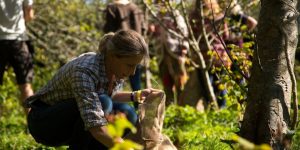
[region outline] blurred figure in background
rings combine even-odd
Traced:
[[[186,56],[188,52],[189,48],[188,39],[188,29],[183,17],[177,9],[174,13],[175,15],[175,20],[170,13],[160,12],[157,17],[160,19],[167,29],[173,30],[175,32],[181,35],[182,37],[177,36],[171,33],[157,23],[155,24],[150,24],[149,31],[155,41],[153,44],[157,52],[158,57],[160,57],[159,64],[160,77],[161,77],[163,84],[164,90],[166,94],[166,105],[173,103],[177,100],[181,93],[187,80],[187,74],[185,66]],[[164,2],[157,2],[158,9],[165,6]]]
[[[217,97],[219,107],[221,108],[226,106],[226,100],[225,95],[226,97],[227,92],[222,83],[221,82],[221,77],[225,72],[225,68],[230,68],[231,62],[228,56],[222,43],[226,39],[228,39],[229,35],[227,23],[223,22],[224,13],[223,14],[219,5],[216,0],[202,0],[203,11],[203,15],[204,27],[201,26],[201,15],[199,9],[196,8],[198,3],[196,1],[195,9],[190,13],[191,25],[192,29],[196,38],[203,37],[199,40],[199,46],[201,50],[209,70],[210,79],[214,89],[214,91]],[[204,34],[206,34],[208,40],[207,41],[203,38]],[[218,34],[214,29],[214,25],[217,30]],[[206,33],[203,33],[203,27]],[[220,39],[218,36],[219,33]],[[202,77],[199,78],[202,80]]]
[[[229,8],[229,15],[226,20],[228,22],[229,32],[229,38],[225,41],[228,46],[228,48],[231,52],[231,53],[234,57],[234,63],[239,65],[233,65],[231,66],[231,70],[235,73],[239,74],[234,77],[238,80],[240,84],[244,84],[245,83],[245,79],[240,74],[241,73],[237,73],[239,68],[236,67],[242,66],[242,70],[245,75],[249,77],[250,76],[249,65],[247,65],[247,61],[251,61],[252,59],[250,54],[252,53],[255,48],[254,45],[254,32],[256,28],[257,24],[257,23],[256,19],[252,17],[247,15],[243,12],[242,7],[238,4],[237,0],[233,0],[230,5]],[[225,4],[227,8],[229,4]],[[246,43],[248,43],[246,47],[245,48]],[[232,44],[236,46],[229,45]]]
[[[11,65],[13,67],[16,77],[17,83],[21,92],[21,96],[20,100],[23,105],[24,100],[29,96],[33,95],[33,91],[31,85],[33,77],[33,59],[31,54],[25,42],[29,39],[26,35],[26,27],[25,22],[32,20],[34,17],[34,12],[32,6],[34,0],[1,0],[0,5],[0,84],[3,84],[3,76],[6,69],[7,65]],[[28,113],[29,109],[25,109],[25,112]]]
[[[247,15],[243,12],[241,7],[237,2],[236,0],[233,0],[229,8],[230,14],[228,17],[229,29],[230,33],[229,36],[230,36],[226,43],[230,44],[228,43],[234,44],[240,47],[242,47],[243,43],[252,40],[254,40],[249,37],[252,32],[253,32],[257,25],[257,23],[256,19],[252,17]]]

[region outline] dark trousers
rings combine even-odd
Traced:
[[[142,65],[137,65],[135,72],[135,74],[131,76],[129,76],[129,79],[132,91],[136,91],[141,89],[141,84],[142,80],[141,82],[142,69]],[[134,105],[134,107],[137,111],[138,107],[138,103],[135,102]]]
[[[38,100],[31,105],[31,110],[28,116],[28,127],[30,132],[36,141],[45,145],[50,146],[56,146],[69,145],[69,149],[88,150],[92,150],[96,149],[100,150],[107,149],[105,146],[92,137],[89,131],[84,130],[84,125],[77,107],[75,100],[67,100],[56,104],[52,106],[46,104]]]
[[[219,86],[220,85],[219,80],[221,80],[217,78],[219,78],[217,75],[217,73],[213,74],[209,74],[209,78],[212,85],[215,93],[217,97],[217,102],[219,107],[221,108],[225,108],[226,106],[226,100],[225,96],[227,95],[227,90],[225,89],[219,89],[218,85]],[[220,73],[220,74],[224,74],[225,72],[223,71],[221,72]]]
[[[33,58],[32,54],[25,41],[11,40],[0,40],[0,85],[2,84],[3,80],[3,76],[5,71],[8,64],[12,66],[14,70],[16,77],[17,83],[20,84],[30,83],[32,81],[33,77]]]
[[[135,74],[131,76],[129,76],[130,84],[133,91],[136,91],[141,89],[141,81],[142,67],[141,65],[137,65],[135,72]]]

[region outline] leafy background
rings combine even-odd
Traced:
[[[98,42],[100,38],[103,34],[101,30],[103,23],[103,13],[106,3],[102,1],[89,1],[89,3],[83,0],[35,0],[34,8],[36,13],[36,19],[28,24],[29,34],[35,48],[35,78],[33,82],[33,87],[35,91],[45,84],[53,75],[58,68],[66,62],[79,54],[84,52],[97,50]],[[237,100],[245,98],[245,93],[232,81],[228,77],[224,77],[224,82],[229,91],[228,98],[228,107],[219,111],[214,111],[198,112],[193,108],[188,106],[184,107],[174,106],[167,107],[164,123],[164,128],[163,132],[169,136],[176,146],[180,149],[190,150],[199,149],[233,149],[225,142],[231,139],[232,135],[238,131],[244,108]],[[35,142],[30,135],[26,126],[26,118],[18,101],[18,98],[20,94],[16,85],[15,77],[11,68],[8,69],[4,77],[4,83],[0,88],[0,149],[67,149],[67,147],[46,147]],[[153,81],[156,88],[163,88],[155,82],[159,82],[157,74],[157,64],[154,57],[151,61],[150,65],[150,69],[154,72]],[[292,149],[300,149],[300,131],[298,129],[294,138]],[[300,72],[300,65],[296,65],[295,70],[299,78]],[[255,4],[253,14],[257,13],[259,8]]]

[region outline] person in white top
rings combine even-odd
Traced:
[[[128,0],[114,0],[113,3],[125,5],[129,4],[131,2]]]
[[[0,85],[3,84],[3,75],[5,71],[8,64],[12,66],[16,75],[16,79],[21,93],[21,102],[23,103],[27,97],[33,95],[33,91],[31,87],[31,84],[33,76],[33,71],[32,56],[26,44],[26,40],[29,38],[26,35],[26,29],[25,22],[32,20],[34,16],[34,12],[32,6],[34,0],[1,0],[0,3]],[[26,114],[29,109],[25,109]]]

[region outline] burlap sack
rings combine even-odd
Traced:
[[[177,148],[175,147],[167,136],[162,134],[162,130],[164,117],[165,107],[165,95],[163,91],[158,90],[153,92],[146,98],[146,99],[143,104],[140,104],[138,109],[139,113],[139,119],[137,125],[137,133],[135,134],[128,134],[125,138],[125,139],[129,139],[144,146],[144,150],[177,150]]]

